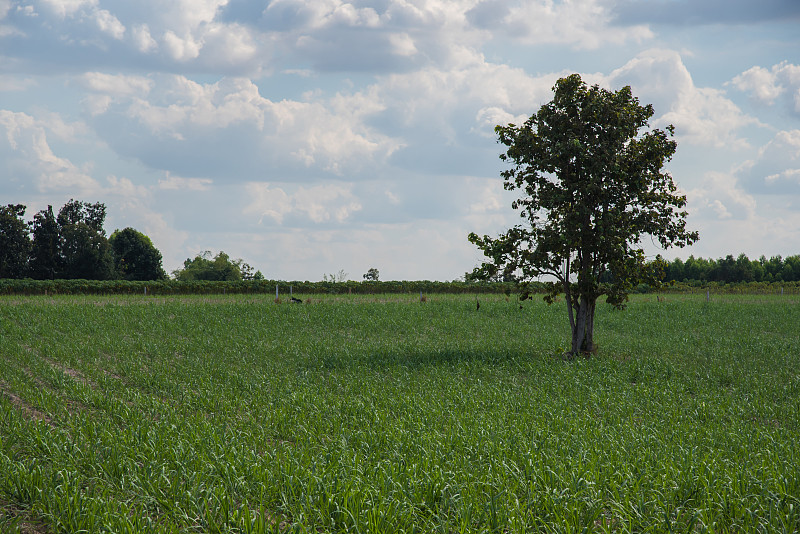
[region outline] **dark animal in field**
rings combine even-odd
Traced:
[[[294,297],[291,297],[291,302],[294,303],[302,303],[302,300]]]

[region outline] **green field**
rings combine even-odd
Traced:
[[[439,295],[423,303],[413,296],[314,296],[306,304],[274,304],[269,296],[95,297],[0,297],[0,532],[529,532],[534,531],[683,532],[791,532],[800,530],[800,305],[796,296],[693,296],[637,296],[624,312],[599,304],[596,321],[597,356],[568,362],[559,356],[568,348],[569,334],[564,303],[549,307],[538,300],[519,303],[485,294],[477,311],[474,297]]]

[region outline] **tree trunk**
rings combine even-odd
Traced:
[[[574,357],[582,353],[586,354],[594,351],[593,336],[594,316],[596,300],[581,296],[578,305],[575,323],[572,332],[572,347],[571,352]]]

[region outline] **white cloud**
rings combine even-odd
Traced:
[[[104,93],[110,96],[146,96],[149,92],[153,84],[152,80],[144,76],[115,75],[98,72],[86,72],[78,78],[81,84],[88,90],[98,93]]]
[[[393,74],[379,81],[374,90],[385,103],[401,116],[406,124],[431,124],[438,120],[444,121],[439,126],[445,128],[452,122],[451,112],[460,114],[465,112],[480,126],[488,125],[487,116],[502,119],[526,117],[535,111],[537,107],[553,96],[551,89],[560,74],[549,74],[537,77],[530,76],[524,70],[486,61],[481,55],[473,54],[468,61],[456,68],[445,70],[432,67],[408,74]]]
[[[738,133],[745,127],[760,124],[756,119],[743,113],[721,90],[696,86],[679,53],[671,50],[651,49],[641,53],[605,78],[607,84],[614,87],[630,84],[634,93],[644,103],[653,103],[655,111],[655,126],[675,125],[678,138],[684,142],[717,147],[748,147],[748,141]]]
[[[0,110],[0,159],[4,161],[12,182],[35,183],[39,192],[64,191],[73,191],[90,192],[98,189],[98,184],[85,169],[79,168],[68,159],[57,156],[48,144],[47,131],[55,131],[65,135],[69,129],[63,122],[50,120],[48,124],[24,113]]]
[[[208,191],[214,180],[202,178],[187,178],[175,176],[172,176],[167,173],[167,177],[158,181],[158,188],[164,190],[195,191]]]
[[[96,116],[106,112],[115,98],[124,97],[134,97],[141,98],[146,97],[152,86],[152,81],[148,78],[139,76],[115,75],[97,72],[88,72],[77,78],[78,83],[90,92],[85,97],[82,102],[88,112],[92,116]]]
[[[282,224],[286,216],[293,213],[300,215],[315,223],[344,222],[354,213],[362,209],[362,205],[352,193],[352,185],[332,184],[326,184],[309,187],[298,187],[294,193],[288,194],[281,188],[272,186],[266,183],[250,183],[245,185],[248,197],[252,199],[251,203],[244,208],[244,213],[258,217],[260,225],[267,216],[278,224]]]
[[[717,172],[709,172],[705,176],[699,187],[688,191],[687,195],[689,211],[695,216],[704,219],[716,219],[723,220],[734,219],[738,220],[754,218],[756,207],[756,199],[741,189],[734,175]]]
[[[307,31],[331,26],[366,27],[376,28],[379,24],[380,18],[372,7],[358,8],[352,4],[336,0],[325,0],[314,2],[307,2],[300,0],[275,0],[268,5],[264,12],[265,19],[277,27],[300,27]]]
[[[749,190],[758,193],[793,195],[800,201],[800,130],[791,130],[789,131],[780,131],[765,145],[759,149],[756,159],[745,162],[737,172],[741,175]]]
[[[238,164],[246,167],[248,173],[278,165],[299,165],[337,174],[362,167],[375,158],[385,158],[398,148],[399,143],[367,126],[364,119],[382,109],[380,104],[366,94],[337,95],[329,100],[294,101],[286,100],[275,102],[260,96],[258,87],[247,78],[226,78],[212,84],[200,84],[181,76],[159,77],[152,87],[147,83],[132,84],[130,80],[122,80],[117,85],[116,78],[92,79],[95,88],[105,81],[109,89],[104,95],[113,100],[103,115],[112,115],[127,120],[124,130],[117,124],[104,133],[110,144],[129,145],[129,136],[151,136],[153,141],[144,141],[140,150],[152,151],[151,143],[159,145],[159,150],[166,150],[165,140],[178,143],[175,147],[176,153],[193,153],[192,159],[214,162],[211,166],[196,165],[206,172],[216,171],[230,175]],[[141,91],[149,87],[148,100],[132,96],[132,87]],[[186,174],[188,170],[164,168]],[[206,149],[205,145],[215,145],[215,150]]]
[[[198,40],[191,34],[186,34],[181,38],[171,30],[164,33],[163,41],[167,51],[173,59],[180,61],[184,61],[197,58],[203,45],[202,41]]]
[[[30,78],[24,78],[16,76],[0,74],[0,91],[23,91],[36,85],[35,79]]]
[[[150,53],[158,48],[158,44],[152,36],[150,32],[148,24],[141,24],[133,27],[132,32],[134,42],[137,49],[143,53]]]
[[[97,6],[99,0],[41,0],[41,4],[46,7],[62,19],[68,17],[74,16],[85,7],[93,8]]]
[[[229,0],[179,0],[165,5],[154,0],[148,0],[147,5],[157,14],[149,20],[147,25],[138,27],[135,40],[137,48],[147,54],[157,49],[163,49],[170,59],[180,63],[190,62],[210,68],[221,68],[226,70],[235,67],[258,71],[259,68],[251,64],[268,59],[269,55],[266,50],[260,50],[250,28],[239,24],[224,23],[216,20],[219,11]],[[154,39],[153,35],[161,36]]]
[[[612,24],[612,14],[608,8],[609,3],[596,0],[538,0],[527,2],[513,2],[506,0],[484,0],[473,7],[466,15],[477,26],[510,36],[527,44],[565,44],[584,49],[594,49],[606,43],[621,44],[631,41],[640,42],[653,37],[653,32],[645,25],[618,26]]]
[[[126,29],[124,25],[113,15],[108,10],[98,10],[94,12],[94,16],[96,23],[100,29],[102,31],[110,35],[115,39],[119,40],[123,39]]]
[[[93,21],[99,30],[104,33],[117,40],[123,39],[126,29],[120,20],[108,10],[98,8],[99,3],[98,0],[42,0],[41,3],[47,10],[63,21],[74,18],[79,20],[83,19]]]
[[[800,66],[785,61],[773,66],[768,70],[759,66],[755,66],[733,78],[730,83],[740,90],[749,94],[757,102],[768,105],[774,104],[775,100],[782,96],[785,98],[788,107],[795,113],[800,114]]]

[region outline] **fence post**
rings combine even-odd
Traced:
[[[710,290],[707,290],[707,302],[710,302]]]
[[[280,285],[276,284],[275,296],[276,300],[279,298],[279,286]]]

